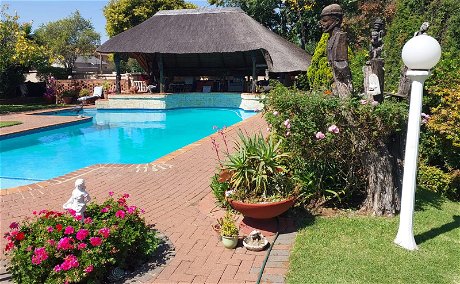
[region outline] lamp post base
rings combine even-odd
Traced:
[[[411,235],[407,234],[398,234],[395,239],[394,242],[396,244],[408,250],[414,251],[412,250],[417,250],[418,248],[416,244],[415,240],[412,234]]]

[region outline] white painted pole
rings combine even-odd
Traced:
[[[409,250],[415,250],[417,247],[414,237],[413,230],[413,219],[415,196],[418,155],[418,151],[420,128],[423,90],[424,82],[431,73],[427,71],[407,70],[407,76],[413,81],[412,85],[408,123],[404,164],[404,171],[401,202],[400,221],[398,232],[394,242],[399,245]]]

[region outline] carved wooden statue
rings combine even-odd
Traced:
[[[347,34],[340,29],[343,17],[343,12],[341,6],[337,4],[332,4],[327,6],[322,10],[320,24],[323,28],[323,32],[327,32],[330,36],[327,45],[327,58],[332,70],[334,81],[332,88],[334,93],[342,97],[346,97],[351,96],[352,90],[352,77],[348,62],[348,51]]]
[[[383,37],[385,34],[383,21],[379,18],[377,18],[374,22],[372,31],[371,32],[371,43],[369,57],[371,59],[378,58],[382,58],[383,44]]]
[[[371,33],[371,43],[369,53],[369,60],[363,68],[364,76],[364,89],[366,98],[370,100],[375,100],[380,102],[383,100],[384,82],[384,61],[382,57],[383,49],[383,37],[385,34],[384,29],[384,25],[383,21],[379,18],[377,18],[374,23]]]

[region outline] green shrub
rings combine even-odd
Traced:
[[[239,232],[238,228],[235,223],[235,219],[230,211],[226,211],[226,213],[221,222],[221,227],[220,232],[222,236],[231,237],[237,237]]]
[[[443,51],[442,58],[448,53],[456,54],[457,58],[460,51],[460,33],[458,28],[460,24],[460,1],[454,0],[437,0],[429,1],[407,0],[397,0],[395,16],[388,29],[387,34],[384,38],[385,62],[385,84],[389,90],[397,91],[400,75],[400,71],[403,64],[401,57],[401,51],[403,46],[419,29],[422,23],[427,20],[430,24],[428,34],[437,39],[441,45]],[[439,63],[433,70],[435,74],[439,67]],[[426,83],[428,86],[433,78],[429,78]]]
[[[220,175],[216,174],[212,177],[210,186],[213,194],[216,199],[217,203],[222,207],[226,207],[229,208],[229,204],[226,199],[225,194],[226,191],[229,190],[229,183],[227,182],[219,182],[219,176]]]
[[[333,81],[333,77],[331,69],[328,63],[327,56],[327,42],[329,38],[329,34],[324,32],[321,38],[316,47],[314,54],[312,58],[311,64],[307,72],[308,80],[310,88],[314,90],[323,89],[330,89],[331,85]]]
[[[90,90],[88,89],[81,89],[79,92],[79,97],[89,96],[90,94]]]
[[[339,98],[316,92],[305,93],[278,85],[270,93],[267,100],[265,117],[271,127],[273,134],[285,137],[284,147],[295,154],[290,162],[298,179],[304,184],[302,195],[306,203],[323,203],[330,199],[336,200],[339,196],[342,204],[351,205],[361,202],[365,192],[367,181],[365,157],[369,151],[392,142],[392,138],[401,132],[406,122],[407,104],[389,100],[380,104],[354,99],[343,100]],[[290,128],[286,129],[285,122],[289,118]]]
[[[349,58],[350,64],[350,68],[352,76],[353,88],[355,93],[360,93],[364,92],[364,77],[363,68],[365,64],[369,57],[368,52],[366,49],[356,49],[355,52],[351,53]]]
[[[446,172],[439,168],[435,166],[430,166],[425,164],[425,162],[421,162],[419,167],[417,179],[417,183],[420,187],[424,189],[442,194],[442,195],[454,200],[460,200],[460,170],[456,170],[451,172]]]
[[[47,210],[43,210],[38,213],[34,212],[35,218],[26,220],[21,226],[15,222],[10,225],[10,231],[4,235],[7,240],[6,251],[11,256],[9,270],[14,281],[18,283],[100,283],[113,267],[134,268],[147,259],[156,250],[158,243],[155,233],[145,223],[144,219],[140,216],[141,210],[135,206],[128,206],[126,200],[130,195],[125,194],[117,200],[110,198],[102,204],[90,203],[85,213],[86,217],[83,221],[81,216],[76,216],[69,212],[65,213]]]
[[[60,97],[75,97],[77,96],[79,92],[76,90],[64,90],[60,95]]]

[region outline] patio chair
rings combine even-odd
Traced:
[[[137,92],[143,93],[148,91],[148,88],[145,82],[146,81],[133,81],[134,85],[134,86],[138,88],[138,91]]]
[[[101,98],[103,93],[103,86],[97,86],[95,87],[94,88],[93,95],[89,96],[86,96],[78,98],[77,100],[83,104],[90,100],[95,100]]]

